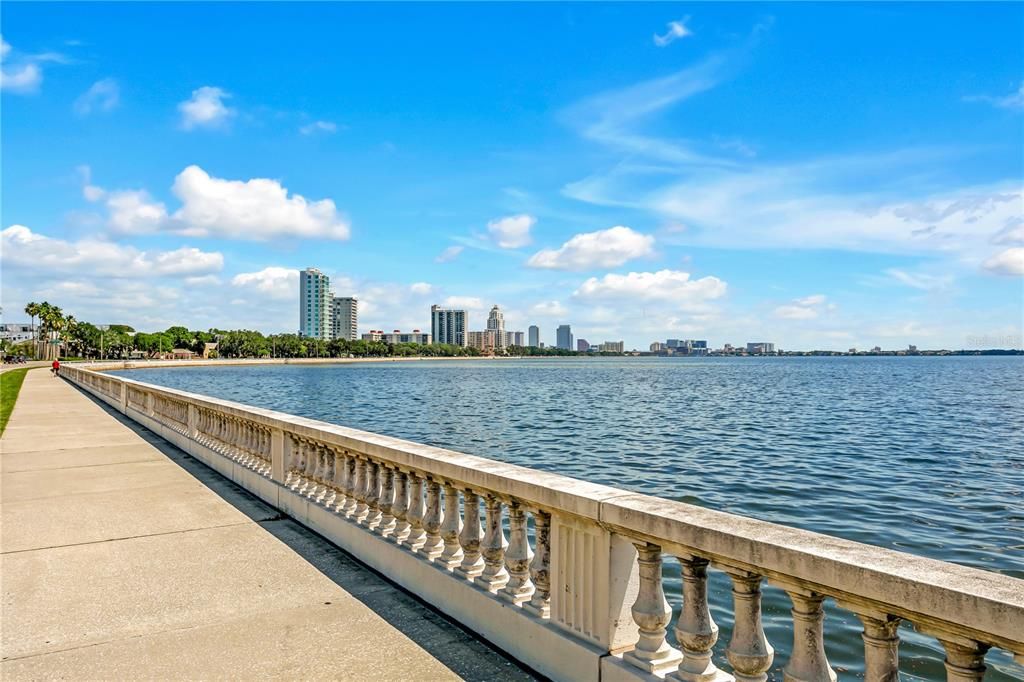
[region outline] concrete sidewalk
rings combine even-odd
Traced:
[[[182,452],[41,369],[29,372],[0,446],[2,618],[0,677],[4,679],[187,679],[316,678],[360,680],[528,679],[529,675],[505,657],[378,576],[329,543],[276,512]]]

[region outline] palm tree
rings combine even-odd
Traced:
[[[40,304],[34,302],[30,302],[25,307],[25,313],[30,315],[32,325],[35,336],[35,339],[38,343],[38,330],[35,329],[35,318],[40,312]]]

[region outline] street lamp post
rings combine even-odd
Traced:
[[[105,331],[109,329],[109,325],[98,325],[101,332],[101,361],[104,361],[105,359],[104,341]]]

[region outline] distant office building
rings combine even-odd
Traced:
[[[467,328],[468,316],[465,310],[446,309],[434,304],[431,308],[431,320],[432,324],[431,335],[434,343],[464,346],[468,344]]]
[[[660,342],[652,342],[649,347],[650,352],[658,353],[662,351],[665,345]]]
[[[589,342],[585,339],[580,338],[576,342],[576,350],[579,352],[586,352],[590,350],[590,346]]]
[[[505,347],[514,346],[523,347],[525,344],[525,336],[523,332],[519,331],[507,331],[505,334]]]
[[[540,332],[539,327],[535,325],[531,325],[528,329],[528,343],[530,347],[537,348],[541,346],[539,336]]]
[[[350,297],[332,297],[332,338],[336,339],[353,340],[357,339],[357,328],[358,309],[357,299]]]
[[[362,334],[362,340],[367,341],[382,341],[389,344],[412,343],[427,345],[431,343],[431,335],[417,329],[410,333],[404,333],[399,330],[395,330],[391,333],[386,333],[381,330],[372,330],[368,333]]]
[[[624,353],[624,341],[606,341],[600,347],[601,351],[606,352],[611,352]]]
[[[490,311],[487,321],[486,330],[493,333],[494,349],[502,349],[506,347],[506,342],[504,324],[504,317],[498,305],[494,305]]]
[[[667,348],[678,348],[682,346],[685,342],[681,340],[677,339],[667,339],[666,344],[665,344]]]
[[[316,268],[308,268],[300,272],[299,321],[299,336],[326,340],[331,338],[333,331],[331,294],[329,277]]]
[[[21,343],[25,341],[30,341],[35,338],[36,326],[29,323],[5,323],[0,326],[0,339],[8,341],[13,344]]]
[[[767,354],[775,352],[775,348],[774,343],[762,342],[748,342],[746,345],[746,350],[748,354]]]
[[[571,326],[567,324],[558,326],[556,333],[556,347],[562,349],[569,350],[573,350],[573,335],[571,331]]]

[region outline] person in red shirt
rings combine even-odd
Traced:
[[[58,376],[60,368],[59,360],[55,358],[52,364],[51,370],[54,377]]]

